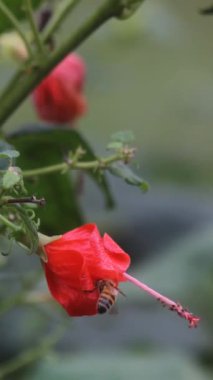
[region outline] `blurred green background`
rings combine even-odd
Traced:
[[[143,378],[147,380],[194,379],[201,380],[213,377],[213,195],[212,189],[213,143],[213,84],[212,51],[213,16],[200,16],[199,9],[210,4],[206,1],[184,0],[147,0],[138,12],[128,21],[122,22],[115,20],[105,25],[78,50],[87,63],[87,78],[86,93],[89,105],[88,115],[77,124],[79,129],[98,154],[104,154],[110,135],[118,130],[132,130],[136,136],[137,158],[135,166],[150,183],[150,191],[144,196],[138,189],[124,184],[118,179],[109,178],[117,206],[113,211],[105,211],[102,195],[88,178],[80,202],[87,221],[96,222],[102,231],[108,231],[133,258],[132,272],[161,292],[180,301],[202,317],[198,330],[189,330],[183,321],[165,310],[138,290],[127,284],[121,288],[127,293],[127,298],[118,301],[119,314],[90,318],[68,319],[58,306],[48,305],[19,307],[2,317],[0,331],[3,337],[1,350],[2,360],[12,357],[22,349],[32,348],[44,334],[60,325],[68,324],[65,334],[57,344],[55,352],[45,355],[19,375],[21,379],[97,379],[101,378],[114,380]],[[17,127],[37,120],[29,98],[8,121],[3,130],[16,131]],[[1,62],[1,84],[5,84],[13,69],[7,62]],[[2,287],[13,293],[17,278],[7,279],[2,275]],[[25,258],[25,267],[20,266],[15,274],[32,270],[32,258]],[[88,12],[89,2],[84,2],[77,12],[76,18]],[[7,265],[11,277],[14,272],[15,259],[13,254],[10,261]],[[69,19],[61,33],[60,39],[71,28]],[[35,259],[34,267],[39,269],[39,265]],[[94,7],[99,1],[92,1]]]

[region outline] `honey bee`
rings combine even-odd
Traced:
[[[97,287],[99,291],[99,297],[97,303],[97,310],[99,314],[103,314],[111,310],[111,309],[114,305],[117,299],[118,293],[120,293],[124,295],[125,296],[116,286],[114,282],[111,280],[99,280],[97,283]]]

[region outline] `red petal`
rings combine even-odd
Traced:
[[[114,268],[120,272],[125,272],[129,267],[131,262],[130,257],[127,253],[123,251],[119,245],[107,234],[106,235],[105,233],[103,238],[105,250],[106,250],[108,255],[113,262]]]
[[[123,279],[122,274],[128,268],[130,264],[130,260],[129,255],[122,250],[107,234],[102,238],[95,224],[88,224],[83,226],[69,232],[63,235],[61,239],[63,239],[63,248],[67,250],[69,246],[72,241],[72,248],[77,251],[81,252],[84,258],[89,270],[91,274],[96,280],[101,279],[106,279],[110,278],[117,281]],[[53,244],[57,242],[58,241],[54,241]]]
[[[96,306],[99,294],[97,290],[90,292],[86,292],[70,287],[68,283],[55,275],[55,273],[52,273],[48,266],[45,264],[45,272],[48,285],[50,291],[52,295],[65,309],[69,315],[74,316],[93,315],[97,314],[97,310]]]

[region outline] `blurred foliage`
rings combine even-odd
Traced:
[[[88,80],[87,92],[89,99],[90,110],[86,118],[80,122],[80,128],[94,147],[101,152],[111,134],[117,130],[132,129],[137,138],[137,143],[141,161],[152,183],[157,179],[160,183],[178,184],[184,193],[185,186],[202,190],[209,189],[209,195],[212,196],[213,132],[212,124],[213,116],[212,43],[213,17],[202,17],[199,13],[199,9],[204,6],[203,1],[151,0],[146,2],[141,10],[131,19],[124,24],[112,22],[104,27],[79,50],[87,62]],[[213,316],[212,297],[213,291],[212,228],[202,230],[193,234],[182,241],[176,242],[164,251],[154,256],[152,262],[146,265],[141,263],[136,275],[165,295],[176,298],[201,316],[201,335],[206,334],[210,345],[206,347],[209,367],[213,361],[209,348],[212,344],[212,324]],[[110,355],[103,351],[101,355],[93,354],[88,356],[81,353],[64,358],[54,356],[44,360],[34,370],[26,369],[25,379],[82,379],[118,379],[140,378],[151,379],[204,380],[213,376],[211,372],[208,377],[186,354],[183,358],[178,352],[164,354],[152,351],[147,355],[132,355],[126,352]],[[29,183],[29,189],[43,196],[48,186],[53,195],[44,210],[40,210],[44,226],[51,223],[51,230],[60,231],[73,227],[74,214],[80,224],[82,220],[79,210],[73,210],[71,203],[67,201],[74,191],[74,186],[67,175],[63,176],[64,189],[58,190],[56,182],[62,178],[59,174],[56,180],[49,176],[47,182],[42,186],[43,177],[38,183]],[[38,140],[37,148],[33,149],[24,144],[27,152],[25,157],[20,157],[25,168],[36,167],[54,157],[51,141],[42,148]],[[129,284],[122,284],[122,289],[129,295],[125,302],[131,311],[132,304],[139,306],[144,314],[153,304],[152,311],[154,315],[161,308],[153,300]],[[23,118],[31,120],[34,116],[29,99],[6,124],[5,131],[17,131],[17,124],[23,125]],[[35,319],[28,313],[23,321],[30,323],[21,327],[23,341],[35,327]],[[7,330],[11,335],[7,345],[13,346],[14,331],[19,331],[12,315],[9,327],[3,324],[5,335]],[[2,62],[3,75],[0,79],[2,85],[10,76],[14,68]],[[75,26],[75,19],[71,26],[68,20],[58,41],[63,40],[63,34]],[[57,160],[62,157],[64,152],[64,142],[61,147],[57,146]],[[173,332],[171,326],[166,326],[167,332],[165,339],[173,339]],[[93,220],[100,212],[95,205],[90,215]],[[131,211],[131,198],[125,205],[127,212]],[[103,322],[99,330],[95,319],[97,334],[106,327]],[[163,334],[160,322],[156,319],[156,328]],[[129,325],[137,322],[132,314]],[[121,220],[122,223],[132,223],[133,214],[130,220]],[[121,325],[122,312],[117,320],[117,325]],[[147,329],[153,328],[147,318]],[[184,338],[180,350],[184,353]],[[6,286],[2,290],[10,292],[10,288]],[[33,331],[33,339],[40,329]],[[13,353],[20,350],[18,343]],[[142,221],[144,211],[139,209]],[[106,328],[112,329],[111,320]],[[199,335],[196,346],[201,345]],[[48,209],[52,208],[51,221]],[[70,135],[74,136],[76,131],[70,131]],[[109,226],[114,223],[109,217]],[[69,196],[64,190],[69,188]],[[78,17],[82,17],[80,8]],[[33,161],[34,154],[38,162]],[[192,342],[191,354],[194,354]],[[183,336],[188,336],[184,329]],[[177,318],[171,314],[170,319]],[[17,263],[25,261],[17,259]],[[162,311],[164,317],[167,311]]]
[[[70,358],[52,357],[42,362],[34,372],[27,371],[24,380],[30,379],[33,380],[56,380],[60,377],[61,380],[67,380],[72,378],[76,380],[81,380],[85,379],[92,380],[99,380],[100,378],[104,380],[120,380],[139,379],[143,377],[147,380],[159,379],[160,380],[170,379],[177,380],[207,380],[208,376],[198,368],[196,364],[188,358],[171,352],[135,355],[118,352],[114,354],[99,355],[101,354],[89,355],[74,355]]]
[[[95,160],[96,157],[91,148],[81,134],[75,130],[59,127],[49,127],[42,125],[28,125],[17,133],[8,136],[8,141],[14,145],[21,153],[18,163],[24,170],[38,168],[45,166],[57,164],[69,159],[69,153],[74,152],[80,147],[84,150],[83,161]],[[47,201],[47,206],[43,209],[38,210],[38,214],[41,219],[41,231],[51,234],[62,232],[78,226],[83,223],[83,219],[77,199],[79,190],[73,182],[74,177],[68,172],[62,174],[55,173],[40,177],[34,180],[25,181],[29,192],[39,197],[44,197]],[[97,171],[90,171],[89,174],[104,194],[106,206],[113,207],[113,200],[105,174],[101,174]]]
[[[13,14],[19,19],[24,19],[26,16],[24,8],[24,1],[22,0],[2,0],[2,3],[5,3],[11,12]],[[0,33],[4,32],[9,29],[11,29],[11,24],[7,17],[1,12],[0,13]],[[45,0],[32,0],[31,2],[34,9],[35,9]]]

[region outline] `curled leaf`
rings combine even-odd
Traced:
[[[122,163],[115,163],[108,168],[108,169],[112,175],[122,178],[126,183],[127,183],[134,186],[138,186],[144,192],[148,190],[148,184],[144,179],[140,177],[132,171],[132,169],[126,165]]]
[[[0,153],[0,158],[8,158],[10,159],[18,157],[21,154],[16,150],[11,150],[13,149],[9,150],[10,149],[2,151]]]

